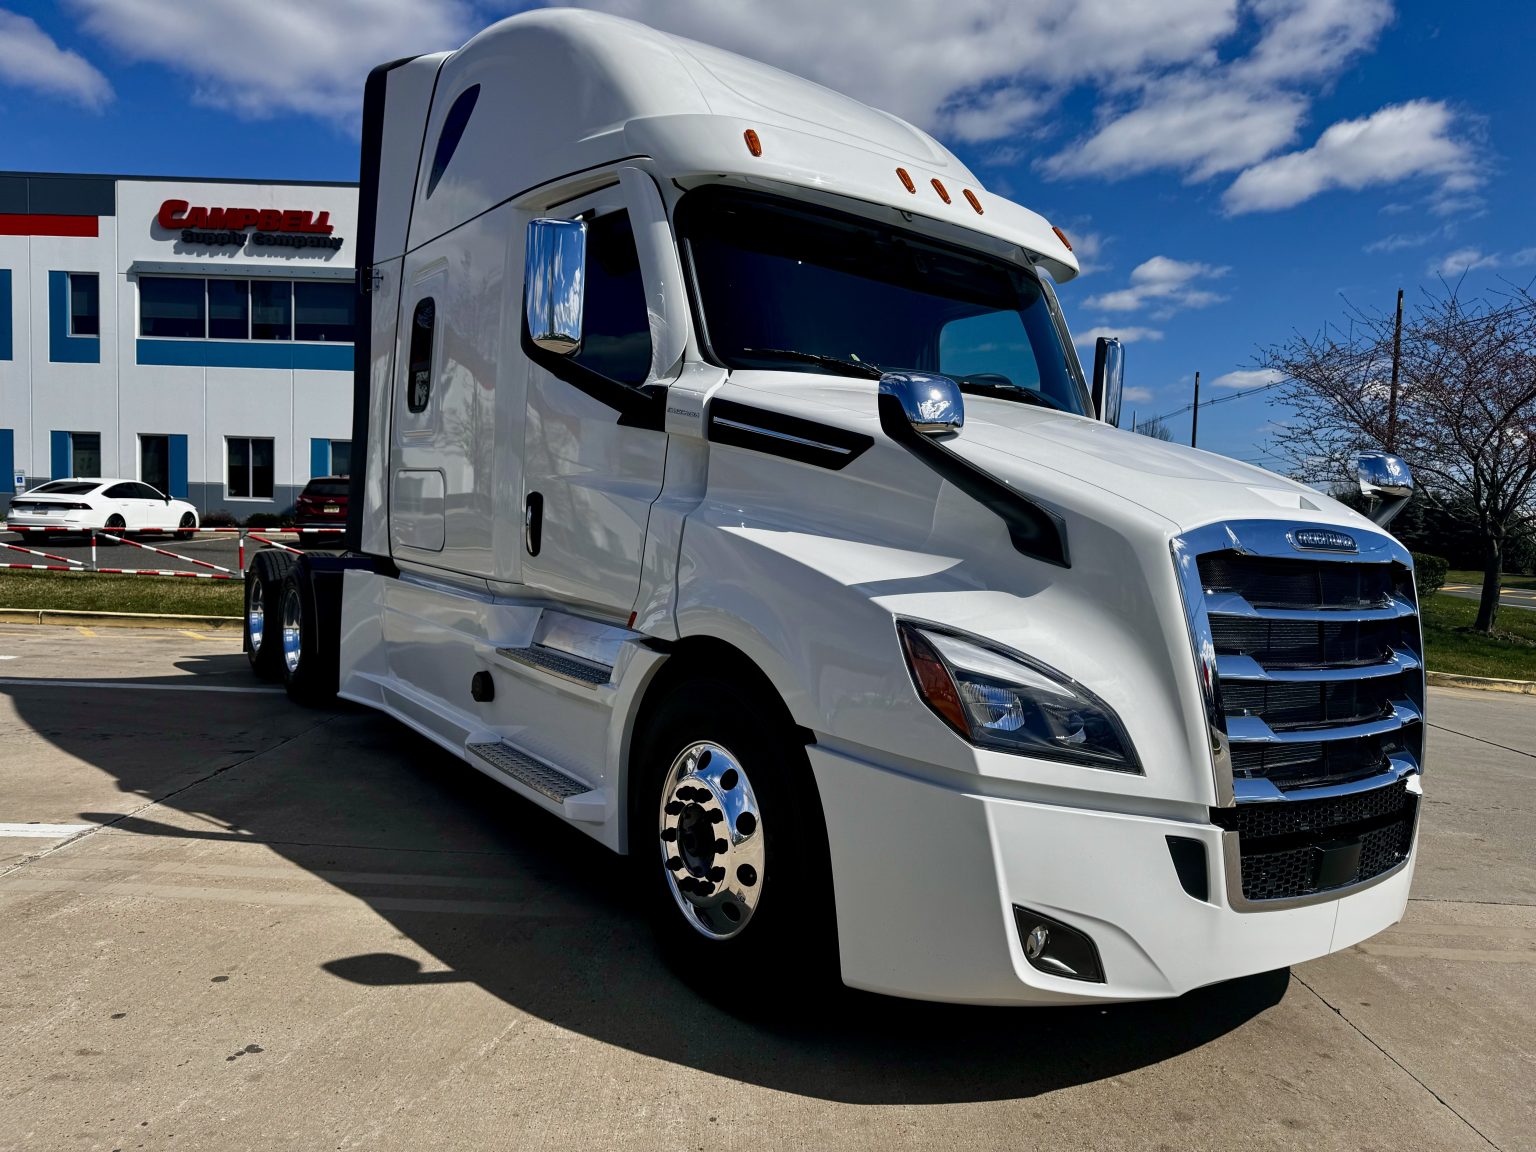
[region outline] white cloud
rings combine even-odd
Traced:
[[[1164,319],[1181,309],[1204,307],[1226,298],[1215,293],[1195,286],[1196,281],[1220,278],[1228,272],[1228,267],[1178,260],[1159,255],[1151,258],[1132,270],[1128,287],[1087,298],[1082,307],[1108,312],[1134,312],[1150,305],[1155,306],[1154,319]]]
[[[1382,108],[1366,118],[1335,123],[1324,131],[1312,147],[1272,158],[1242,172],[1224,195],[1224,207],[1232,214],[1289,208],[1328,190],[1342,188],[1357,191],[1370,186],[1393,184],[1411,177],[1438,178],[1442,192],[1463,193],[1480,184],[1475,152],[1451,109],[1444,102],[1421,100]]]
[[[1464,247],[1453,251],[1428,266],[1429,274],[1452,279],[1474,270],[1483,269],[1489,270],[1505,267],[1517,268],[1536,265],[1536,247],[1525,248],[1508,254],[1486,253],[1475,247]]]
[[[1140,386],[1124,386],[1122,397],[1123,401],[1136,403],[1149,402],[1155,397],[1152,389]]]
[[[1239,390],[1274,384],[1285,378],[1282,372],[1272,369],[1256,369],[1252,370],[1236,370],[1216,377],[1207,382],[1209,387]]]
[[[0,83],[65,97],[91,109],[99,109],[114,99],[111,85],[100,71],[77,52],[63,49],[32,20],[0,8]]]
[[[1416,233],[1394,233],[1365,245],[1362,250],[1368,254],[1396,252],[1405,249],[1424,246],[1441,235],[1443,229],[1436,229],[1428,232]]]
[[[1098,326],[1077,334],[1074,338],[1074,343],[1079,346],[1092,347],[1100,337],[1118,338],[1125,343],[1162,341],[1164,334],[1161,330],[1147,327],[1127,326],[1122,327],[1108,326]]]
[[[81,17],[82,28],[131,59],[155,63],[190,77],[196,101],[253,119],[291,112],[350,122],[359,114],[364,80],[371,67],[394,58],[460,46],[483,22],[462,0],[280,0],[200,0],[195,4],[169,4],[159,0],[68,0]]]

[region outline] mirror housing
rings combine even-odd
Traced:
[[[524,295],[527,327],[531,341],[538,349],[564,356],[573,355],[581,349],[582,337],[586,226],[582,220],[536,219],[529,223],[526,236]]]
[[[880,377],[878,393],[895,397],[899,402],[904,415],[915,431],[925,435],[934,436],[957,432],[964,425],[964,401],[958,384],[948,376],[916,372],[889,372]]]
[[[1092,390],[1092,399],[1096,413],[1103,422],[1118,427],[1121,413],[1121,405],[1123,392],[1124,350],[1119,338],[1099,337],[1096,343]]]
[[[1357,458],[1357,477],[1361,491],[1368,501],[1367,516],[1377,524],[1384,527],[1405,507],[1415,489],[1410,469],[1400,457],[1385,452],[1362,452]]]

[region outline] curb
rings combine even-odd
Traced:
[[[1530,681],[1481,677],[1432,671],[1426,671],[1426,679],[1427,685],[1519,694],[1536,695],[1536,681]]]
[[[215,630],[243,627],[242,617],[154,614],[75,610],[20,609],[0,609],[0,623],[93,626],[98,627],[169,628],[184,629],[192,627]]]

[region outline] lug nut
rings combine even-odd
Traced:
[[[720,809],[716,808],[708,811],[708,819],[713,824],[718,824],[724,820],[724,814]]]
[[[678,836],[678,832],[676,828],[669,827],[662,830],[661,835],[662,840],[668,842],[673,842],[677,840]]]
[[[699,895],[706,896],[711,895],[714,891],[714,884],[706,880],[699,880],[694,882],[694,891]]]
[[[718,883],[724,880],[726,873],[723,867],[716,866],[710,869],[709,874],[709,879],[713,882]]]
[[[748,864],[743,864],[738,867],[736,874],[738,879],[743,886],[750,887],[755,885],[758,878],[756,869],[752,866]]]
[[[729,850],[729,843],[724,839],[718,839],[714,841],[714,850],[716,854],[722,854]]]
[[[666,867],[673,872],[680,870],[683,866],[683,862],[680,857],[673,856],[668,858],[666,862]]]
[[[664,810],[667,815],[675,816],[680,815],[683,810],[683,805],[679,801],[674,800],[667,803]]]

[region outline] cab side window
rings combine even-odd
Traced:
[[[572,360],[609,379],[632,386],[642,385],[649,374],[652,352],[646,300],[635,241],[627,212],[621,211],[600,216],[588,222],[582,346]]]
[[[419,301],[414,309],[409,340],[407,386],[407,408],[412,413],[422,413],[429,405],[432,379],[433,348],[435,332],[435,301],[431,296]]]

